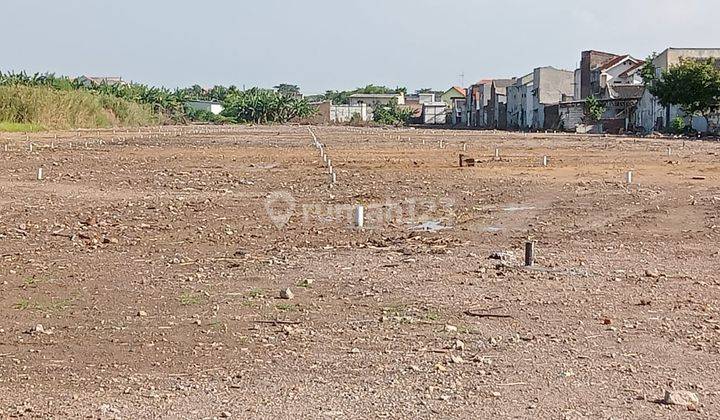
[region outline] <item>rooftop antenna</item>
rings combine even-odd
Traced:
[[[460,87],[464,87],[465,86],[464,81],[464,79],[465,75],[463,71],[459,76],[460,78]]]

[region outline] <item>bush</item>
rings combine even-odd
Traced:
[[[221,115],[217,115],[211,112],[206,110],[194,109],[187,109],[186,113],[189,119],[194,122],[210,123],[215,124],[221,124],[230,122],[230,119]]]
[[[407,124],[414,113],[413,110],[399,107],[396,100],[393,99],[388,106],[377,106],[373,114],[373,121],[381,124],[390,125],[403,125]]]
[[[684,118],[683,118],[679,116],[675,118],[674,118],[671,123],[671,128],[674,133],[681,134],[685,132],[687,127],[686,126]]]

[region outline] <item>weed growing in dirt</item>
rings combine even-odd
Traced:
[[[184,306],[197,305],[203,302],[202,296],[195,293],[189,292],[183,292],[179,298],[180,304]]]
[[[305,288],[309,288],[312,286],[313,282],[313,280],[311,279],[302,279],[304,280],[300,280],[296,285],[298,287]]]
[[[407,305],[401,304],[394,304],[383,308],[383,313],[386,315],[399,317],[408,316],[408,309]]]
[[[47,312],[57,312],[62,311],[72,306],[72,299],[59,299],[61,300],[56,300],[46,304],[40,304],[36,306],[36,309]]]
[[[293,304],[281,303],[279,303],[275,305],[275,306],[277,310],[285,312],[293,312],[298,310],[298,309],[297,305]]]
[[[433,309],[430,309],[426,311],[425,316],[426,320],[432,321],[436,321],[440,319],[440,314],[437,310]]]
[[[263,289],[260,289],[256,288],[249,291],[248,295],[251,298],[261,298],[265,297],[265,293]]]
[[[22,299],[17,302],[14,306],[15,309],[20,310],[34,310],[46,312],[59,312],[71,307],[73,303],[73,299],[65,298],[67,299],[53,300],[48,303],[38,303],[32,304],[29,299]]]
[[[14,309],[21,310],[25,310],[29,309],[30,305],[30,301],[27,299],[21,299],[14,305]]]
[[[33,287],[44,281],[45,280],[41,278],[37,278],[33,276],[34,277],[29,277],[24,280],[24,282],[25,286],[29,287]]]

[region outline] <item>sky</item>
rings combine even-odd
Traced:
[[[226,85],[271,87],[280,83],[298,84],[304,93],[318,93],[327,90],[347,90],[370,84],[444,90],[463,81],[465,86],[484,78],[521,76],[542,65],[572,70],[578,66],[581,51],[590,49],[629,54],[641,58],[669,47],[720,47],[720,0],[505,0],[501,1],[469,0],[450,2],[439,0],[372,0],[354,1],[332,0],[119,0],[0,0],[0,71],[50,72],[67,75],[120,76],[127,80],[165,87]]]

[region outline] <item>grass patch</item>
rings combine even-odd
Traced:
[[[279,303],[275,305],[276,309],[283,312],[293,312],[298,310],[297,304]]]
[[[250,292],[248,294],[249,297],[254,299],[261,298],[265,297],[265,291],[262,289],[257,288],[250,290]]]
[[[72,306],[72,299],[62,299],[60,300],[56,300],[44,305],[38,305],[37,309],[45,311],[56,312],[62,311]]]
[[[27,299],[21,299],[12,307],[17,310],[26,310],[30,308],[30,301]]]
[[[297,287],[304,288],[311,288],[312,284],[313,286],[314,280],[312,279],[302,279],[304,280],[300,280],[296,285]]]
[[[62,311],[71,307],[73,303],[73,299],[65,299],[53,300],[48,303],[38,303],[32,304],[30,300],[22,298],[14,305],[14,309],[21,310],[33,310],[47,312],[58,312]]]
[[[383,308],[383,313],[386,315],[402,317],[403,316],[408,316],[409,312],[407,305],[403,304],[395,304]]]
[[[186,306],[197,305],[203,302],[203,297],[202,295],[190,292],[183,292],[179,298],[181,305]]]
[[[29,277],[24,279],[24,285],[27,287],[34,287],[46,280],[42,278],[38,278],[33,276],[34,277]]]
[[[436,310],[434,309],[430,309],[426,311],[425,316],[426,320],[431,321],[436,321],[440,319],[440,313]]]
[[[38,132],[46,130],[41,125],[33,123],[26,123],[4,122],[0,122],[0,132]]]

